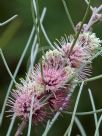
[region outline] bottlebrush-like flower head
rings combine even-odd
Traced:
[[[70,103],[70,96],[71,98],[70,94],[68,98],[68,92],[69,94],[68,90],[63,89],[63,90],[58,91],[54,94],[56,95],[53,95],[53,96],[49,98],[48,102],[50,107],[52,111],[58,111],[62,106],[63,110],[67,108],[67,107]]]
[[[9,98],[8,103],[8,104],[11,108],[11,112],[13,112],[16,116],[21,118],[24,119],[28,120],[29,118],[31,106],[32,98],[34,95],[34,99],[32,111],[32,119],[34,124],[36,124],[41,121],[43,121],[44,118],[45,120],[46,115],[45,108],[44,104],[41,104],[41,101],[40,101],[42,97],[42,94],[41,96],[42,92],[41,94],[35,90],[34,85],[32,82],[27,82],[24,80],[22,80],[22,83],[24,84],[19,84],[17,85],[17,89],[15,90],[13,90],[12,94],[11,92],[12,96]]]
[[[89,56],[88,55],[85,49],[79,45],[75,45],[72,51],[70,53],[71,45],[72,47],[71,43],[66,43],[68,44],[62,45],[62,49],[63,55],[67,61],[67,63],[71,65],[72,68],[79,68],[83,62],[84,64],[88,59]]]
[[[60,41],[58,41],[58,42],[60,46],[59,47],[57,43],[55,43],[55,45],[59,50],[62,54],[62,55],[65,60],[66,63],[67,61],[67,65],[69,65],[73,68],[78,68],[83,64],[81,63],[85,63],[90,57],[90,55],[86,48],[87,47],[82,47],[78,41],[77,40],[71,52],[70,51],[74,41],[74,37],[72,35],[69,37],[62,37]]]
[[[35,78],[35,82],[37,82],[37,83],[45,85],[45,88],[47,92],[51,91],[55,92],[61,88],[65,88],[64,87],[69,79],[73,76],[74,71],[72,70],[74,69],[69,66],[66,66],[65,64],[65,60],[63,59],[62,54],[58,51],[57,50],[51,51],[52,50],[48,51],[45,55],[44,57],[43,55],[42,66],[42,73],[41,72],[41,68],[39,64],[35,69],[34,73],[31,76]],[[41,74],[43,73],[43,75]]]
[[[100,49],[102,41],[98,38],[97,38],[95,33],[89,32],[84,32],[80,34],[78,40],[80,44],[84,47],[87,47],[88,51],[89,49],[91,54],[95,53]]]
[[[55,50],[52,51],[52,50],[47,51],[45,55],[43,56],[42,57],[44,65],[45,64],[50,68],[60,69],[65,67],[65,63],[66,65],[64,58],[63,59],[62,54],[59,50],[55,49]]]

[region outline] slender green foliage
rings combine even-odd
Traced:
[[[13,79],[13,82],[16,83],[16,82],[9,68],[5,58],[3,53],[1,48],[0,50],[0,54],[4,63],[5,66],[7,70],[9,75],[10,75],[11,79]]]
[[[79,117],[75,117],[75,122],[80,131],[81,135],[82,136],[87,136],[85,131],[79,119],[77,118]]]
[[[12,119],[8,128],[6,136],[11,136],[11,132],[13,128],[16,117],[17,116],[13,115]]]
[[[89,4],[87,8],[84,16],[82,20],[81,25],[78,32],[77,33],[75,37],[75,39],[72,44],[69,54],[71,53],[78,38],[81,31],[83,27],[83,23],[84,24],[89,13],[90,6],[91,0],[89,2]]]
[[[27,136],[30,136],[31,131],[32,119],[32,113],[34,112],[32,112],[34,100],[34,96],[33,95],[32,99],[30,111],[29,121],[28,130]]]
[[[86,4],[89,5],[89,1],[87,0],[85,0]],[[90,8],[93,12],[93,8],[90,4]]]
[[[6,21],[2,23],[0,23],[0,26],[3,26],[7,24],[16,18],[18,15],[15,15],[13,16]]]
[[[89,88],[88,90],[89,94],[91,102],[91,104],[94,112],[96,110],[94,101],[91,90]],[[98,124],[98,122],[97,115],[98,114],[94,113],[95,126],[96,128]],[[97,136],[99,136],[99,132],[97,132]]]
[[[0,50],[0,54],[6,68],[11,78],[11,81],[9,85],[5,99],[3,105],[0,115],[0,125],[2,124],[4,113],[6,106],[7,101],[11,90],[14,82],[16,85],[16,81],[15,79],[19,70],[23,60],[31,43],[32,42],[33,42],[31,46],[30,64],[27,75],[29,75],[30,71],[34,68],[33,67],[39,48],[41,43],[40,38],[40,34],[41,30],[47,42],[50,46],[49,48],[55,49],[48,36],[43,25],[43,20],[45,16],[46,10],[46,8],[44,8],[42,13],[41,18],[39,14],[39,9],[38,0],[32,0],[31,3],[31,7],[33,20],[34,24],[28,40],[26,45],[21,56],[14,73],[13,76],[9,68],[5,58],[1,49]],[[95,103],[90,89],[88,90],[90,99],[91,101],[92,109],[94,110],[87,112],[77,112],[77,110],[80,99],[84,84],[84,82],[89,82],[100,79],[102,78],[102,73],[101,75],[90,78],[82,82],[80,82],[81,84],[76,100],[73,112],[64,112],[71,116],[71,121],[64,135],[65,136],[71,136],[71,134],[74,122],[75,122],[82,136],[86,136],[86,133],[84,127],[77,116],[88,115],[93,115],[94,117],[95,123],[95,127],[96,127],[94,136],[99,136],[99,129],[102,119],[102,114],[99,119],[98,121],[97,114],[102,112],[102,109],[100,109],[96,110]],[[71,17],[66,3],[65,0],[62,0],[63,5],[68,18],[72,28],[75,34],[75,39],[72,44],[72,46],[69,53],[69,56],[72,51],[76,43],[80,33],[82,29],[87,17],[89,13],[89,9],[91,9],[93,12],[93,7],[90,5],[91,1],[92,0],[85,0],[88,6],[85,14],[82,21],[79,31],[77,33],[74,24]],[[48,120],[46,127],[42,135],[43,136],[47,136],[49,132],[53,126],[55,122],[58,118],[63,109],[63,105],[62,107],[60,107],[58,112],[56,113],[52,119],[53,120]],[[33,107],[34,97],[32,97],[32,99],[30,111],[28,129],[27,136],[30,136],[31,134],[32,117],[33,111]],[[13,128],[14,122],[15,124],[16,115],[14,114],[10,123],[6,136],[10,136]],[[27,120],[23,120],[15,135],[16,136],[17,136],[22,133],[23,130],[27,124]],[[6,21],[2,23],[0,23],[0,26],[3,26],[15,19],[17,16],[17,14]],[[91,61],[101,54],[102,54],[102,50],[100,51],[92,57]],[[48,97],[43,100],[45,101],[42,101],[42,104],[46,104],[46,100],[51,96],[48,96]],[[42,76],[43,78],[43,74],[42,63],[41,65],[41,70]],[[98,8],[98,12],[99,11],[102,9],[102,5]],[[91,62],[87,62],[85,65],[89,64]]]
[[[27,43],[21,56],[16,68],[13,76],[14,77],[11,81],[8,88],[5,99],[3,105],[0,118],[0,126],[2,124],[3,116],[4,116],[4,112],[6,107],[6,102],[7,104],[8,97],[12,88],[14,81],[14,80],[16,77],[18,72],[23,60],[26,53],[30,44],[31,40],[32,40],[35,28],[33,27],[29,38]]]
[[[102,121],[102,115],[101,115],[98,121],[97,125],[94,136],[97,136],[98,132],[98,130]]]
[[[75,117],[75,115],[78,105],[82,91],[83,90],[84,82],[82,82],[82,83],[79,90],[76,100],[73,112],[70,124],[67,129],[64,135],[65,136],[68,134],[68,136],[72,135],[71,134],[72,129]]]
[[[101,114],[102,113],[102,109],[97,109],[99,110],[85,112],[76,112],[75,115],[80,116],[84,116],[93,115],[94,113],[98,113],[96,114],[100,113]],[[72,112],[65,111],[64,113],[63,111],[63,113],[71,115],[74,113]]]
[[[34,2],[34,0],[31,1],[31,11],[32,11],[33,24],[34,23],[35,29],[36,30],[37,38],[38,39],[38,43],[40,47],[40,35],[39,35],[39,27],[37,27],[37,22],[38,22],[38,16],[37,17],[35,16],[34,11],[36,11],[37,15],[39,14],[37,13],[38,11],[35,10],[38,8],[36,7],[36,2]],[[36,7],[36,9],[34,9]],[[35,4],[34,3],[35,3]]]
[[[42,31],[45,38],[47,42],[50,46],[52,49],[56,49],[55,48],[48,37],[48,36],[43,26],[42,22],[40,22],[41,28]]]
[[[65,11],[67,15],[67,17],[69,21],[74,32],[75,34],[76,32],[76,30],[73,22],[68,9],[67,6],[66,2],[64,1],[66,0],[62,0],[62,1]]]
[[[48,133],[55,122],[59,116],[60,114],[60,112],[57,112],[53,118],[52,120],[47,122],[46,128],[43,134],[41,135],[43,136],[47,136]]]

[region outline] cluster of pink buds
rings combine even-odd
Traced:
[[[81,32],[75,44],[72,49],[74,38],[73,36],[63,38],[59,41],[59,45],[55,42],[56,49],[47,51],[42,57],[42,63],[37,65],[35,65],[34,70],[28,75],[27,76],[27,80],[21,79],[21,83],[16,85],[16,89],[12,91],[11,96],[8,101],[8,105],[12,108],[9,110],[15,114],[15,115],[23,120],[24,118],[27,122],[29,119],[30,112],[32,100],[33,96],[34,98],[32,110],[32,122],[35,124],[41,122],[50,115],[61,108],[64,110],[66,109],[70,102],[72,90],[76,85],[76,81],[85,80],[90,74],[90,67],[93,56],[101,49],[101,45],[102,41],[98,38],[97,38],[95,34],[91,32]]]

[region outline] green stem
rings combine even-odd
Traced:
[[[102,78],[102,75],[98,75],[100,76],[97,76],[84,80],[84,82],[89,82],[97,80]],[[78,82],[81,83],[83,81]]]
[[[11,136],[11,132],[13,128],[16,117],[15,114],[14,114],[11,121],[9,125],[9,128],[8,128],[6,136]]]
[[[94,101],[92,93],[90,89],[88,89],[89,94],[91,102],[91,104],[94,112],[96,109]],[[98,114],[94,113],[95,126],[97,129],[98,120],[97,115]],[[97,136],[99,136],[99,130],[97,133]]]
[[[3,26],[7,24],[16,18],[18,15],[15,15],[6,21],[2,23],[0,23],[0,26]]]
[[[97,136],[100,125],[102,121],[102,115],[101,115],[98,122],[97,127],[95,131],[95,132],[94,136]]]
[[[80,28],[75,37],[75,40],[74,40],[70,49],[69,54],[69,56],[72,51],[78,38],[81,31],[84,23],[88,15],[90,8],[90,6],[91,0],[89,2],[88,8],[87,6],[86,12],[83,18]]]
[[[81,86],[78,93],[75,104],[72,116],[70,124],[67,129],[64,135],[65,136],[68,134],[68,136],[72,135],[71,134],[72,129],[75,117],[75,114],[77,110],[78,105],[82,91],[83,90],[84,82],[82,82]]]
[[[100,109],[98,110],[86,112],[76,112],[75,115],[82,116],[90,115],[96,113],[102,113],[102,109]],[[63,113],[71,115],[74,113],[72,112],[66,112],[68,111],[64,112]]]
[[[51,42],[46,32],[44,27],[43,26],[42,22],[40,20],[40,26],[43,34],[47,42],[51,47],[52,49],[56,49],[55,48]]]
[[[85,0],[85,2],[88,6],[89,5],[89,1],[87,0]],[[90,8],[93,12],[93,7],[91,6],[90,7]]]
[[[67,15],[67,17],[69,21],[74,32],[76,33],[76,30],[73,22],[68,9],[67,6],[66,2],[64,1],[66,0],[62,0],[63,5],[66,13]]]
[[[39,9],[39,5],[38,0],[36,0],[37,13],[38,26],[39,38],[38,36],[39,40],[39,47],[40,45],[40,18]]]
[[[48,133],[51,128],[59,116],[60,114],[60,112],[57,112],[54,117],[50,122],[48,122],[45,130],[43,134],[41,135],[43,136],[47,136]]]
[[[75,122],[79,129],[81,134],[81,136],[87,136],[85,131],[79,119],[77,118],[79,117],[75,117]]]
[[[39,31],[37,25],[36,18],[34,12],[34,7],[33,0],[31,0],[31,9],[32,13],[33,21],[35,28],[38,40],[38,44],[40,45],[40,38]],[[37,20],[38,22],[38,17]]]
[[[35,29],[34,27],[33,27],[30,35],[27,43],[21,56],[16,68],[13,76],[14,80],[16,77],[18,72],[23,60],[28,49],[30,44],[33,37],[33,36]],[[9,85],[6,95],[3,105],[1,112],[0,121],[0,126],[2,124],[2,120],[3,120],[4,113],[6,106],[6,105],[10,91],[11,91],[14,81],[13,79],[12,79]]]
[[[43,136],[47,136],[48,133],[55,122],[59,116],[62,110],[63,110],[64,104],[63,102],[62,107],[59,108],[59,110],[55,115],[51,121],[48,121],[47,126],[46,124],[46,128],[43,134],[41,135]],[[65,99],[69,98],[71,95],[72,94],[68,94],[66,98]]]
[[[0,54],[4,63],[5,66],[7,70],[9,75],[10,75],[11,79],[13,79],[13,81],[16,85],[16,82],[9,68],[5,58],[3,53],[1,48],[0,50]]]
[[[27,136],[30,136],[31,132],[32,119],[33,109],[34,97],[33,95],[32,99],[30,111],[29,121],[28,130]]]

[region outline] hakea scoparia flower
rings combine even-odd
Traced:
[[[70,67],[75,69],[75,78],[77,78],[77,80],[82,80],[87,79],[92,72],[91,71],[91,62],[92,58],[95,54],[96,53],[99,51],[100,51],[101,47],[101,43],[102,41],[98,38],[97,38],[95,34],[90,32],[82,32],[79,36],[72,50],[71,49],[71,48],[75,39],[74,38],[71,34],[68,38],[67,36],[63,37],[62,37],[60,41],[56,40],[59,42],[56,43],[55,41],[55,45],[57,48],[63,55],[62,55],[65,60],[67,61],[67,65],[71,66]],[[71,50],[71,53],[70,51]]]
[[[89,51],[85,48],[77,44],[76,44],[71,52],[72,53],[69,53],[71,48],[71,44],[70,43],[66,43],[68,44],[62,46],[62,51],[64,56],[67,61],[67,64],[71,66],[71,67],[75,69],[75,78],[77,78],[79,80],[84,80],[88,78],[91,74],[92,73],[91,69],[91,65],[86,65],[87,61],[89,64],[91,56],[90,55]]]
[[[98,38],[97,38],[95,33],[89,32],[84,32],[80,34],[78,40],[78,41],[81,46],[85,47],[90,51],[90,55],[92,55],[92,56],[96,53],[97,53],[98,50],[99,52],[101,45],[102,41]]]
[[[12,95],[9,99],[7,105],[11,107],[11,112],[15,113],[16,116],[21,118],[22,119],[28,120],[29,118],[31,106],[32,98],[34,95],[34,99],[32,111],[32,120],[34,124],[36,124],[43,121],[45,118],[47,114],[46,113],[46,109],[45,111],[46,105],[44,105],[41,101],[41,100],[43,96],[43,92],[40,93],[39,91],[35,90],[35,85],[36,87],[35,83],[29,80],[29,82],[24,81],[26,80],[21,80],[22,84],[17,84],[17,89],[13,90]]]
[[[88,57],[89,57],[87,53],[89,52],[86,52],[85,48],[84,48],[79,45],[80,46],[76,45],[75,45],[72,51],[70,53],[71,45],[72,47],[71,43],[66,43],[68,44],[62,45],[62,49],[63,55],[67,61],[68,64],[71,65],[72,68],[78,68],[83,64],[81,63],[85,63],[88,59]]]
[[[70,65],[70,67],[75,68],[79,68],[82,64],[83,63],[84,63],[89,60],[90,56],[89,52],[87,51],[86,47],[82,47],[79,43],[80,42],[76,42],[71,52],[70,52],[74,39],[74,37],[72,36],[68,37],[64,37],[66,38],[62,37],[63,38],[59,41],[58,41],[60,45],[60,46],[59,48],[57,43],[55,43],[56,46],[62,54],[62,55],[64,59],[67,63],[67,65]]]
[[[44,65],[45,64],[50,68],[54,68],[59,69],[64,68],[66,64],[64,58],[62,57],[62,53],[56,49],[52,50],[47,51],[45,55],[43,56],[42,57]]]
[[[52,110],[50,111],[58,111],[62,106],[64,110],[65,109],[66,109],[70,103],[71,96],[70,98],[69,96],[66,100],[66,98],[69,92],[70,94],[70,92],[67,87],[66,89],[65,89],[56,91],[54,95],[50,97],[48,101],[50,109]]]
[[[36,68],[34,72],[34,75],[32,72],[31,76],[35,75],[34,76],[35,78],[35,82],[37,82],[37,83],[45,85],[45,88],[47,92],[51,91],[55,92],[60,89],[65,87],[66,84],[69,79],[73,76],[74,72],[74,70],[70,67],[65,65],[65,62],[63,58],[62,57],[60,52],[56,50],[52,50],[54,51],[48,51],[43,57],[42,64],[42,68],[43,76],[42,78],[41,67],[38,65]]]

